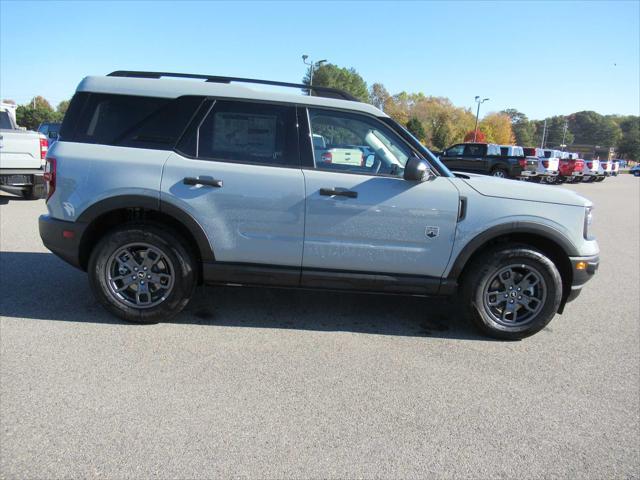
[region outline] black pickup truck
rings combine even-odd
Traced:
[[[460,143],[452,146],[444,150],[440,156],[440,160],[451,170],[484,174],[502,178],[519,178],[524,170],[535,169],[534,162],[530,165],[521,147],[495,145],[497,144],[473,143]]]

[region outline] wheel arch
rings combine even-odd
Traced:
[[[466,244],[456,258],[447,277],[447,281],[460,284],[464,281],[465,270],[472,262],[476,258],[488,249],[501,244],[515,243],[529,245],[541,251],[556,265],[561,276],[563,288],[562,300],[559,312],[561,314],[571,289],[573,273],[569,256],[579,256],[577,249],[567,237],[556,229],[541,224],[521,222],[511,222],[511,223],[495,226],[478,235]]]
[[[189,243],[189,247],[194,251],[199,262],[206,261],[211,261],[215,259],[211,244],[202,226],[189,214],[183,210],[173,205],[152,197],[140,195],[126,195],[109,198],[98,202],[87,209],[78,217],[77,221],[86,225],[80,240],[79,253],[79,260],[81,268],[86,270],[92,249],[102,235],[117,225],[130,221],[150,221],[168,226],[176,231]]]

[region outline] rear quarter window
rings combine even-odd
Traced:
[[[0,113],[0,129],[11,129],[13,128],[8,112],[4,111],[3,111],[1,112]]]
[[[122,95],[87,93],[83,92],[75,95],[65,117],[60,134],[62,140],[73,142],[156,149],[172,149],[202,101],[202,97],[186,96],[175,99]]]

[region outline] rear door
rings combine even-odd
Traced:
[[[170,155],[164,168],[161,189],[161,201],[175,206],[191,215],[204,229],[214,252],[216,264],[229,263],[241,268],[257,264],[264,266],[293,267],[297,273],[291,276],[292,282],[297,285],[302,258],[304,223],[304,181],[299,161],[295,107],[271,104],[210,99],[205,102],[174,153]]]

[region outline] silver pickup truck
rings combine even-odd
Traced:
[[[0,107],[0,190],[22,195],[25,199],[34,199],[42,197],[44,191],[43,174],[43,168],[48,147],[48,141],[45,136],[37,132],[24,130],[17,126],[15,118],[15,105],[2,103]]]

